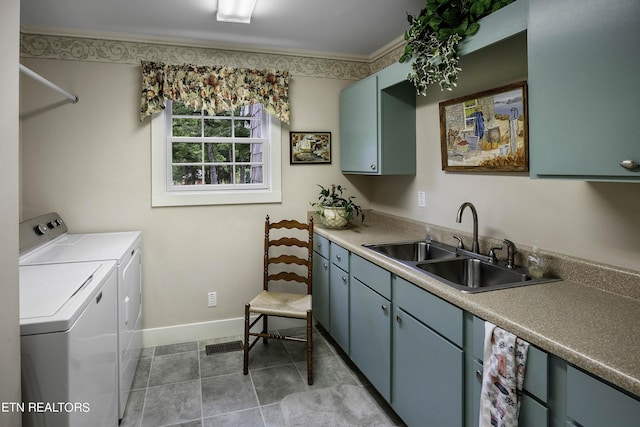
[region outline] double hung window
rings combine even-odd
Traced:
[[[154,206],[250,203],[281,202],[280,187],[280,134],[279,121],[266,114],[260,103],[241,107],[232,111],[210,114],[205,111],[195,111],[183,103],[167,101],[165,112],[156,116],[152,122],[152,169],[153,180],[152,202]]]

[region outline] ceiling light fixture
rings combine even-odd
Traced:
[[[216,17],[218,21],[240,23],[250,23],[251,17],[257,0],[218,0],[218,8]]]

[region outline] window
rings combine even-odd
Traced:
[[[152,206],[161,206],[280,202],[280,149],[281,141],[279,121],[266,114],[259,103],[214,115],[202,111],[193,111],[183,103],[167,101],[165,111],[152,119]]]

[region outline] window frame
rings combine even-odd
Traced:
[[[263,150],[263,183],[258,185],[244,184],[232,187],[224,186],[217,187],[210,186],[194,188],[173,187],[171,164],[172,155],[171,148],[171,111],[168,106],[163,113],[156,114],[151,118],[152,178],[152,207],[176,206],[215,205],[272,203],[282,203],[281,184],[281,154],[282,146],[281,125],[279,120],[265,113],[268,137],[264,143]]]

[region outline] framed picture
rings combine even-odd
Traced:
[[[442,164],[442,170],[449,171],[511,172],[525,172],[529,170],[528,120],[527,105],[527,90],[526,81],[520,82],[439,103]]]
[[[298,132],[290,131],[290,164],[331,164],[331,132]]]

